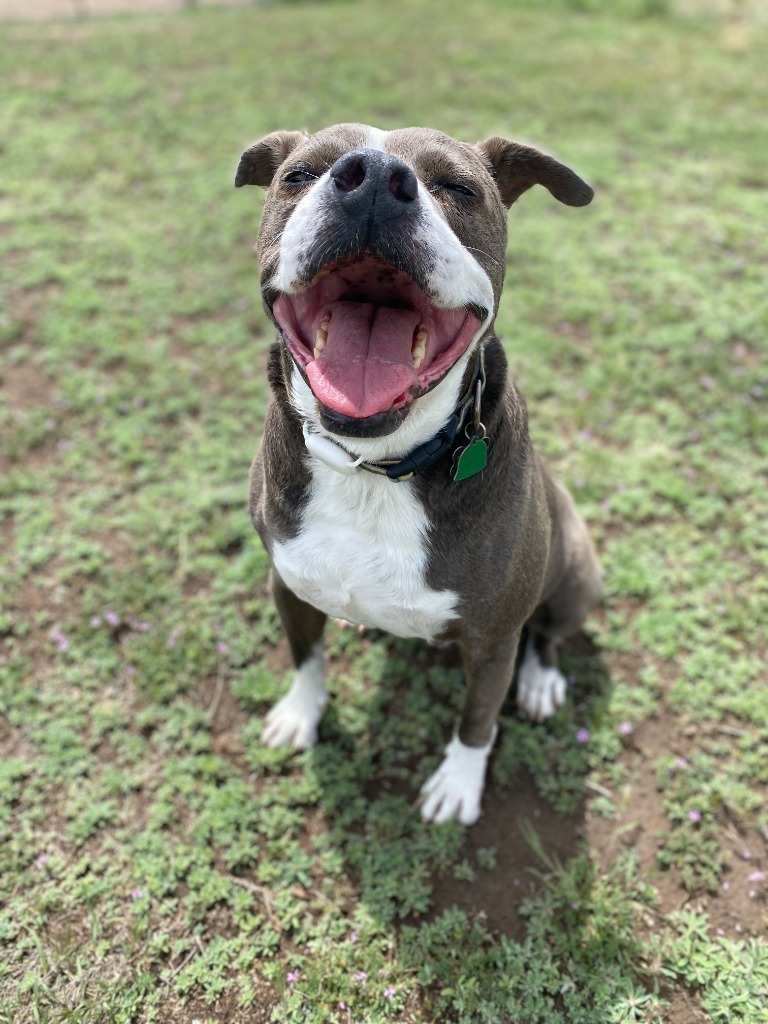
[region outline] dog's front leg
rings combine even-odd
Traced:
[[[519,630],[500,642],[491,652],[480,649],[477,640],[462,646],[462,656],[467,686],[467,693],[464,710],[458,730],[446,749],[442,764],[421,789],[421,813],[424,820],[440,823],[456,818],[464,825],[474,825],[480,814],[487,763],[497,732],[496,721],[511,683],[520,634]]]
[[[318,726],[328,700],[324,682],[323,631],[327,615],[297,597],[286,585],[273,567],[271,577],[273,597],[289,642],[296,671],[289,692],[267,713],[262,738],[264,743],[273,748],[287,743],[298,749],[307,749],[316,743]]]

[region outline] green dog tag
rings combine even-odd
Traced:
[[[454,463],[451,475],[454,481],[460,481],[479,473],[485,468],[487,461],[487,454],[488,438],[473,436],[467,445],[457,450],[454,456]]]

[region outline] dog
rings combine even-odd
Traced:
[[[507,209],[530,187],[540,183],[561,203],[576,207],[590,203],[594,191],[572,170],[536,149],[495,136],[473,147],[427,127],[386,131],[359,124],[339,124],[310,135],[297,131],[276,131],[247,148],[240,160],[234,184],[268,188],[257,245],[263,306],[280,334],[267,366],[273,397],[267,411],[262,444],[250,471],[249,514],[270,558],[273,595],[296,668],[289,691],[267,715],[262,736],[268,746],[312,747],[328,698],[324,680],[323,631],[328,616],[436,644],[458,644],[466,680],[464,711],[440,765],[420,791],[421,814],[426,821],[473,824],[480,815],[487,763],[497,732],[496,720],[512,681],[520,637],[526,638],[517,683],[517,704],[535,721],[551,716],[565,701],[566,683],[557,663],[557,644],[579,629],[602,595],[601,573],[585,526],[566,490],[553,480],[529,439],[526,404],[507,374],[506,357],[493,331],[505,273]]]

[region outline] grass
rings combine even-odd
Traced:
[[[735,52],[716,20],[637,16],[657,4],[605,16],[588,4],[543,5],[474,0],[459,5],[361,0],[4,28],[0,49],[2,188],[0,199],[0,752],[0,1021],[90,1024],[163,1021],[518,1022],[537,1024],[767,1020],[768,946],[765,941],[768,758],[766,473],[767,469],[764,104],[758,88],[766,29],[754,26]],[[420,783],[437,761],[461,701],[461,674],[451,656],[387,637],[330,634],[334,699],[317,749],[298,756],[260,746],[260,718],[287,681],[288,655],[265,585],[267,564],[244,510],[246,478],[266,404],[265,354],[272,339],[259,305],[253,256],[260,197],[230,187],[240,150],[266,131],[360,119],[383,127],[426,122],[472,141],[496,132],[541,143],[594,183],[598,199],[585,212],[560,209],[544,194],[528,193],[511,214],[507,291],[497,326],[529,405],[534,437],[587,516],[605,568],[608,596],[585,641],[564,652],[573,683],[567,706],[544,728],[505,713],[482,821],[471,831],[423,826],[413,805]]]

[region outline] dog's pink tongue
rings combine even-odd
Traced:
[[[324,405],[347,416],[362,418],[389,409],[397,398],[417,381],[411,358],[414,331],[420,320],[419,313],[413,310],[397,309],[371,304],[345,301],[334,303],[330,309],[331,317],[326,346],[318,358],[308,364],[306,369],[313,392]]]

